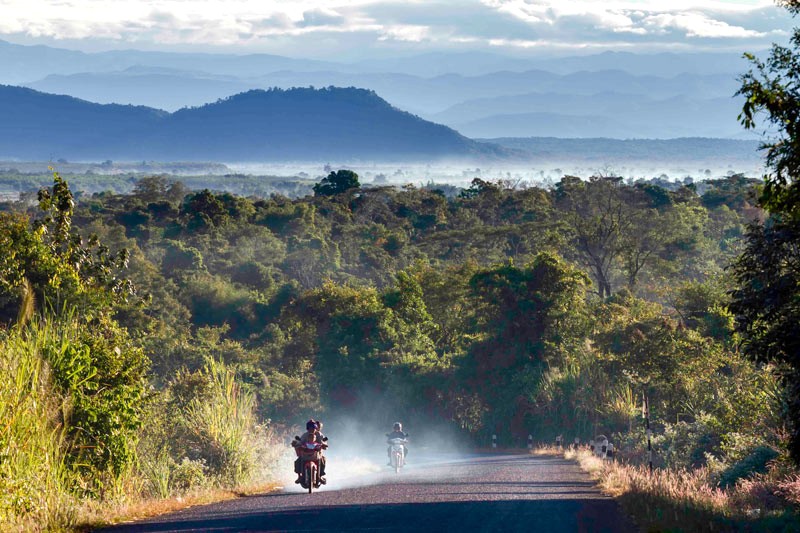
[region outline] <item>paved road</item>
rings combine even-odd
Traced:
[[[398,475],[387,471],[336,482],[333,468],[329,467],[329,484],[318,492],[308,495],[295,485],[282,492],[242,498],[217,504],[193,508],[146,521],[105,529],[103,533],[212,531],[217,532],[248,531],[457,531],[461,533],[476,531],[581,532],[632,532],[637,531],[622,514],[614,501],[602,495],[576,464],[554,457],[537,457],[526,455],[472,455],[465,458],[418,458],[419,463],[410,465]]]

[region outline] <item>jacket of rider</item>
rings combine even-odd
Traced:
[[[407,439],[408,435],[408,434],[401,431],[393,431],[387,434],[387,439],[397,439],[395,438],[403,439]]]
[[[304,433],[300,436],[300,443],[305,443],[309,442],[311,434],[315,434],[317,438],[316,437],[317,442],[323,442],[325,438],[323,434],[317,430],[312,431],[308,431]]]

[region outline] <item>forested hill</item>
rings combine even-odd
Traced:
[[[507,157],[511,150],[470,140],[447,127],[426,121],[393,107],[372,91],[354,88],[310,88],[255,90],[240,94],[197,108],[185,108],[172,114],[147,107],[96,104],[66,96],[58,96],[12,86],[0,86],[0,114],[5,118],[0,125],[0,157],[27,159],[82,158],[136,160],[140,159],[225,161],[310,160],[341,158],[392,160],[435,159],[474,159]]]

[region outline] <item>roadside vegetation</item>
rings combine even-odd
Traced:
[[[643,531],[742,531],[767,532],[796,531],[800,522],[800,479],[795,468],[784,461],[775,462],[768,470],[761,461],[762,473],[753,473],[751,466],[740,463],[728,466],[717,464],[692,469],[674,468],[659,468],[650,472],[646,465],[629,463],[624,455],[613,460],[599,458],[586,447],[564,450],[564,457],[578,461],[584,470],[590,472],[604,492],[616,498],[626,512]],[[761,451],[751,456],[750,461],[760,461],[756,456]],[[551,448],[544,451],[551,454],[559,451]]]
[[[73,527],[124,513],[139,515],[144,500],[176,501],[267,486],[286,468],[284,438],[305,418],[339,412],[356,413],[378,424],[402,420],[440,420],[478,445],[487,446],[494,432],[502,446],[524,446],[528,433],[543,441],[578,436],[584,441],[602,430],[635,461],[645,455],[640,405],[644,394],[650,401],[659,468],[733,465],[758,448],[785,457],[787,429],[781,414],[783,391],[775,364],[756,364],[741,353],[727,291],[733,282],[725,268],[741,253],[746,225],[767,215],[755,206],[761,182],[738,175],[708,182],[702,196],[690,185],[679,184],[674,190],[607,177],[564,178],[551,189],[476,180],[452,200],[429,188],[361,188],[354,173],[340,170],[321,183],[315,196],[255,198],[200,190],[173,197],[174,184],[158,176],[140,179],[131,195],[99,194],[76,202],[59,174],[39,196],[37,206],[9,203],[1,217],[3,292],[0,301],[7,372],[22,382],[3,407],[20,421],[23,399],[43,412],[31,413],[29,434],[15,424],[1,434],[3,449],[20,462],[25,456],[9,450],[36,444],[25,435],[36,433],[51,452],[29,454],[49,467],[23,468],[5,460],[3,523],[39,528]],[[384,400],[385,412],[372,409],[376,393]],[[40,371],[23,370],[17,352]],[[37,472],[37,480],[26,479],[19,472]]]

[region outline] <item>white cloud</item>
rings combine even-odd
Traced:
[[[681,13],[677,14],[660,14],[643,18],[643,24],[645,28],[653,28],[657,31],[679,30],[685,32],[688,37],[723,38],[741,38],[764,37],[765,33],[746,29],[740,26],[733,26],[719,20],[712,19],[701,13]]]
[[[711,48],[733,41],[751,46],[766,46],[774,37],[792,26],[791,16],[768,0],[607,0],[259,0],[125,0],[0,0],[0,37],[17,36],[40,43],[62,40],[116,43],[117,47],[146,44],[152,47],[180,45],[210,48],[216,46],[241,47],[243,51],[261,50],[280,53],[313,52],[314,43],[326,43],[319,47],[319,55],[333,55],[347,50],[389,46],[402,47],[404,42],[429,46],[470,47],[489,46],[518,48],[569,47],[687,46],[686,41]]]
[[[382,34],[378,39],[383,41],[387,40],[391,40],[411,42],[421,42],[430,38],[430,28],[426,26],[412,25],[398,25],[394,26],[389,26],[384,28]]]

